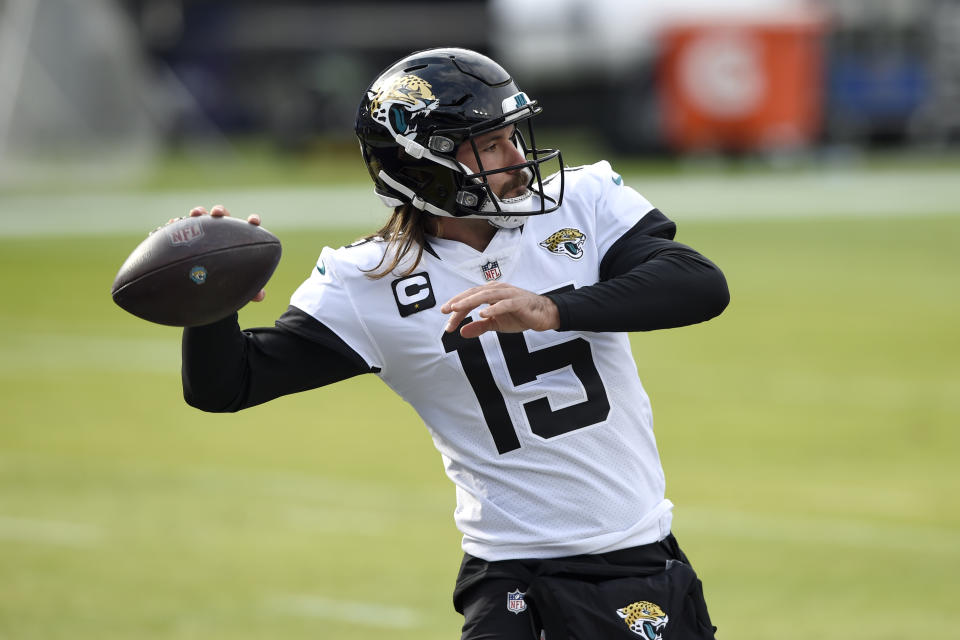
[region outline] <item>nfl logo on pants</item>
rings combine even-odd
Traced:
[[[507,603],[506,601],[507,610],[515,614],[519,614],[527,609],[527,605],[524,599],[525,593],[517,589],[512,592],[507,592]]]

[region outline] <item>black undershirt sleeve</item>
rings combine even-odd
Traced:
[[[645,331],[683,326],[706,321],[720,314],[729,302],[729,292],[724,275],[716,265],[691,248],[673,241],[676,226],[655,208],[609,249],[600,264],[600,282],[573,290],[548,295],[557,306],[560,318],[560,330],[601,331]]]
[[[241,331],[236,313],[213,324],[184,329],[182,340],[182,379],[184,398],[191,406],[210,412],[231,412],[260,404],[280,396],[315,388],[373,371],[362,358],[327,327],[301,310],[291,306],[278,320],[275,327],[257,328]]]

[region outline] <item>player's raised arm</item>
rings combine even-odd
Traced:
[[[313,325],[317,322],[293,307],[274,326],[241,331],[236,310],[215,321],[200,324],[194,323],[184,329],[181,346],[182,354],[182,382],[185,401],[192,406],[209,412],[231,412],[257,405],[281,396],[322,386],[368,371],[353,354],[305,338],[284,328],[283,324]],[[205,216],[215,219],[230,218],[230,212],[222,205],[216,205],[208,211],[203,207],[194,207],[189,213],[188,219],[198,220]],[[260,215],[252,214],[245,220],[253,229],[261,225]],[[266,292],[261,288],[248,299],[262,301]]]

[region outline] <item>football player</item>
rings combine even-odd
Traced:
[[[663,578],[666,568],[689,565],[671,533],[671,509],[653,433],[650,405],[633,360],[628,332],[672,328],[705,321],[721,313],[730,298],[721,270],[698,252],[674,241],[676,225],[622,180],[606,161],[568,169],[559,151],[537,147],[532,120],[542,109],[497,62],[475,52],[451,48],[420,51],[394,63],[375,79],[363,96],[355,128],[377,196],[393,211],[381,230],[345,248],[326,248],[274,327],[241,331],[235,314],[211,325],[185,329],[183,336],[183,389],[188,404],[207,411],[234,411],[361,374],[375,374],[416,409],[430,432],[457,493],[456,524],[461,532],[464,557],[455,588],[454,606],[464,615],[462,638],[531,639],[557,626],[550,601],[563,603],[568,594],[531,584],[567,559],[581,567],[584,586],[599,582],[588,567],[616,567],[616,576],[635,576],[638,582],[603,614],[628,637],[654,637],[672,625],[685,637],[714,637],[697,579]],[[598,619],[580,616],[589,637],[611,637]],[[228,215],[221,205],[212,214]]]

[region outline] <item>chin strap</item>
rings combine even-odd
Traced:
[[[490,225],[496,228],[509,229],[513,229],[522,226],[526,223],[526,218],[522,216],[496,216],[492,217],[488,216],[484,216]]]
[[[398,181],[389,176],[385,171],[381,170],[378,175],[386,184],[403,195],[408,197],[410,204],[416,208],[435,215],[446,217],[455,217],[447,212],[426,201],[410,189]],[[403,201],[378,194],[385,203],[389,206],[397,206],[404,203]]]
[[[416,208],[434,215],[451,218],[461,218],[484,219],[492,226],[497,228],[510,229],[522,226],[526,221],[524,216],[505,216],[475,215],[455,216],[427,202],[418,196],[410,189],[392,178],[382,170],[378,176],[392,188],[408,197],[410,204]],[[382,194],[377,192],[378,196],[385,205],[392,207],[403,205],[405,201]],[[533,193],[529,193],[509,200],[527,199]]]
[[[481,213],[456,216],[428,202],[417,194],[411,189],[381,170],[378,175],[381,180],[396,191],[407,197],[410,204],[418,209],[437,216],[452,218],[485,219],[494,227],[507,229],[516,228],[525,224],[527,215],[535,214],[523,206],[536,192],[528,188],[524,193],[515,197],[502,200],[488,190],[491,197],[487,199],[482,208]],[[399,206],[407,202],[381,193],[377,193],[383,203],[388,206],[393,207]],[[512,213],[520,215],[508,215]]]

